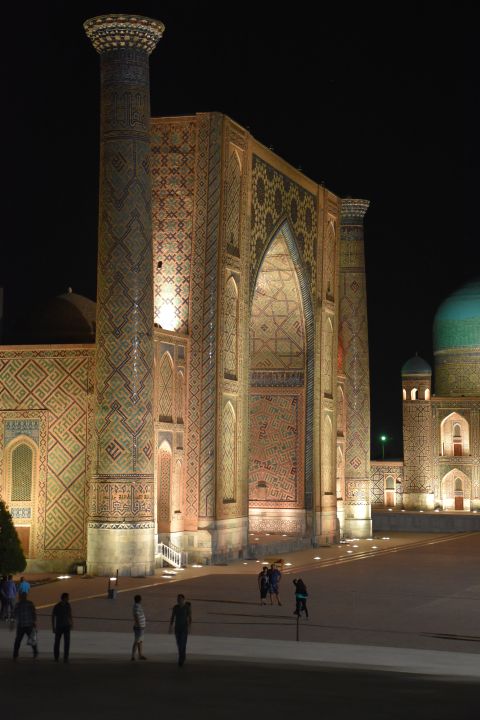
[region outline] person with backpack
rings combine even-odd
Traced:
[[[307,588],[305,584],[301,578],[299,579],[294,579],[293,583],[295,586],[295,590],[296,608],[294,614],[300,617],[303,610],[307,619],[309,617],[306,603],[308,595]]]

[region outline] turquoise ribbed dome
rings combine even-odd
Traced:
[[[430,365],[427,362],[417,355],[408,360],[403,366],[401,372],[402,375],[418,375],[431,374],[432,372]]]
[[[434,351],[446,349],[480,347],[480,278],[467,283],[448,297],[439,307],[435,316],[433,328],[433,337]]]

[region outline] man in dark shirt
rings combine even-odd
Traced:
[[[185,597],[182,593],[177,596],[177,603],[172,609],[172,613],[169,628],[169,633],[171,633],[174,622],[175,624],[175,633],[179,656],[178,661],[179,667],[182,667],[186,658],[186,649],[188,634],[191,628],[192,617],[191,612],[191,604],[185,601]]]
[[[27,600],[27,593],[21,593],[20,598],[15,606],[14,615],[16,622],[16,634],[13,652],[13,658],[15,661],[18,657],[20,645],[25,633],[29,639],[36,627],[36,610],[33,602]],[[38,655],[38,648],[36,643],[32,645],[33,655],[36,659]]]
[[[58,663],[60,650],[60,643],[62,635],[64,639],[64,663],[68,662],[70,643],[70,632],[73,626],[73,622],[71,608],[69,601],[69,593],[62,593],[60,602],[55,605],[52,612],[52,630],[55,636],[54,647],[54,658]]]

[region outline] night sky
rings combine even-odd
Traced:
[[[432,364],[431,330],[434,313],[443,298],[480,271],[480,252],[476,218],[479,199],[479,114],[477,28],[467,4],[449,3],[376,4],[316,3],[242,2],[177,2],[45,2],[2,11],[3,166],[2,252],[0,282],[5,294],[4,342],[9,342],[21,317],[44,300],[64,292],[68,287],[95,300],[98,196],[99,60],[81,26],[86,18],[109,12],[132,12],[158,18],[166,24],[165,34],[151,60],[152,115],[156,116],[218,111],[229,115],[286,160],[339,195],[366,198],[372,202],[365,221],[372,399],[373,458],[380,453],[379,433],[387,433],[386,459],[401,456],[401,416],[400,367],[416,351]]]

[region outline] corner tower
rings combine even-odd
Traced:
[[[432,423],[431,394],[431,369],[428,363],[416,355],[406,362],[402,368],[403,426],[404,461],[404,480],[403,503],[404,509],[433,509],[434,505],[432,454]]]
[[[97,336],[95,425],[96,456],[94,460],[89,496],[88,539],[88,567],[92,574],[146,575],[154,572],[154,547],[153,384],[153,279],[150,156],[150,98],[148,58],[165,30],[160,21],[132,15],[106,15],[87,20],[83,27],[101,58],[101,100]]]
[[[345,394],[346,400],[345,419],[346,433],[345,456],[345,495],[344,499],[345,521],[345,534],[367,538],[371,533],[370,487],[370,403],[368,335],[364,249],[364,231],[363,220],[369,206],[369,200],[342,199],[341,212],[340,301],[340,325],[339,332],[344,351]]]

